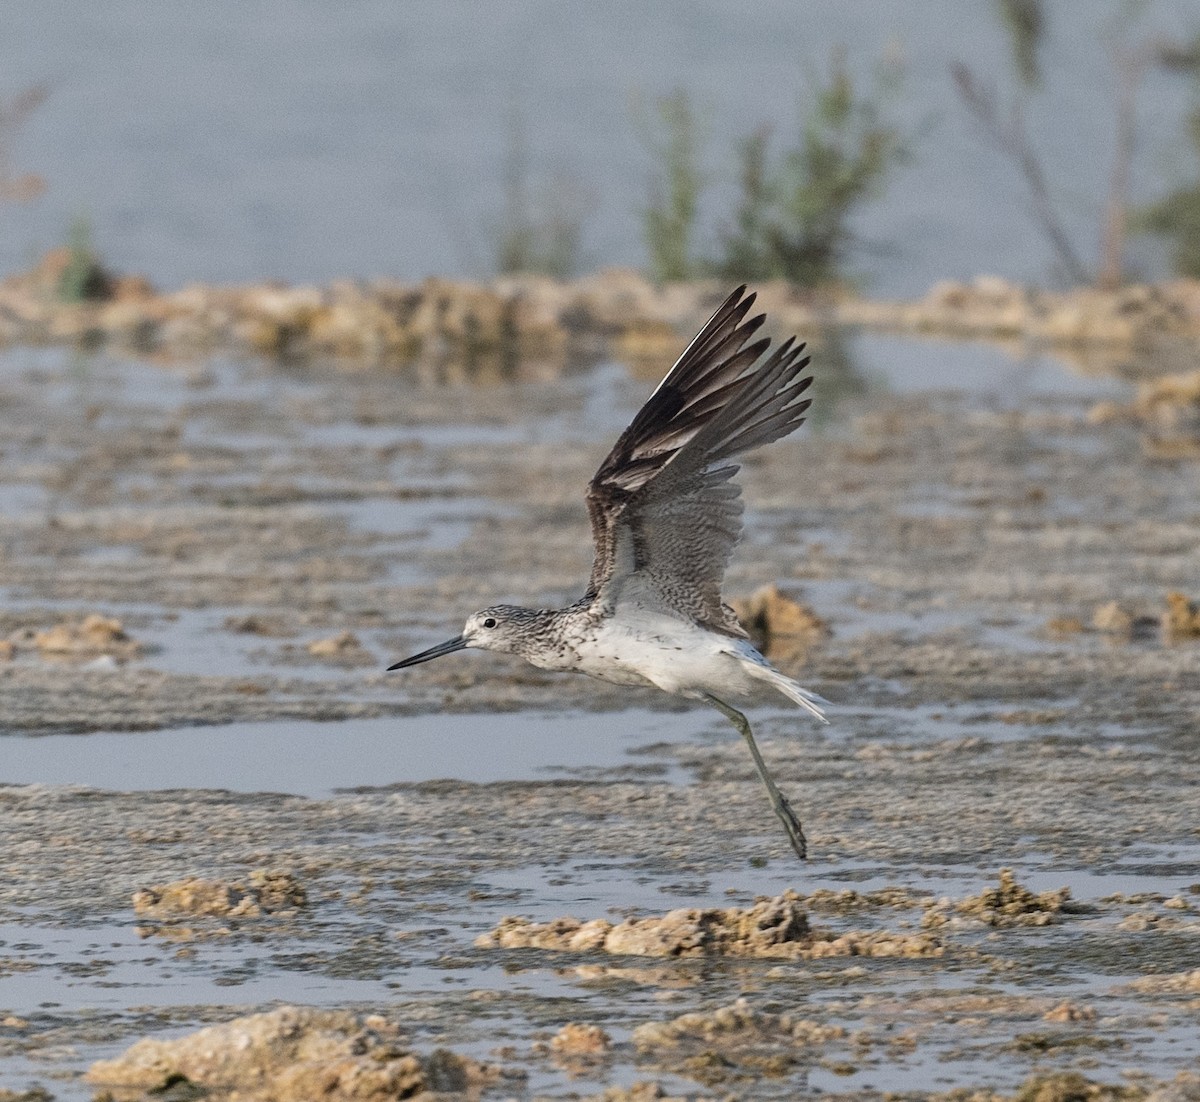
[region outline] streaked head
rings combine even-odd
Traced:
[[[475,648],[508,653],[521,654],[528,645],[543,614],[536,610],[507,605],[496,605],[471,614],[466,621],[462,634],[392,665],[387,670],[397,670],[425,662],[462,649]]]

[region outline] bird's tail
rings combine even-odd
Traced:
[[[830,703],[817,694],[804,688],[769,665],[755,663],[746,667],[748,673],[760,680],[766,682],[782,694],[802,707],[823,723],[830,723],[821,706]]]

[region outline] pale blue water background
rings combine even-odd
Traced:
[[[987,0],[753,0],[735,5],[699,0],[567,4],[550,0],[492,0],[485,4],[366,0],[335,4],[290,0],[217,0],[199,5],[120,0],[84,5],[65,0],[17,0],[0,16],[0,98],[40,80],[52,85],[51,97],[21,132],[13,148],[13,171],[43,174],[50,190],[33,205],[0,204],[0,271],[10,270],[63,239],[72,216],[88,214],[101,252],[118,269],[144,272],[165,288],[196,280],[326,280],[337,276],[487,274],[487,232],[502,205],[501,172],[513,103],[526,115],[535,176],[561,170],[595,196],[584,243],[588,265],[644,263],[637,212],[645,198],[648,164],[630,106],[683,86],[703,109],[712,135],[706,164],[714,185],[709,223],[733,188],[732,139],[765,122],[785,136],[812,73],[825,71],[832,49],[843,44],[853,68],[865,71],[885,52],[906,62],[907,78],[894,104],[895,118],[919,137],[915,158],[857,227],[877,248],[857,265],[878,294],[920,294],[936,279],[992,272],[1022,280],[1047,281],[1053,257],[1027,217],[1023,188],[1009,165],[983,144],[952,91],[949,63],[964,58],[1004,88],[1012,84],[1007,38]],[[1028,115],[1081,252],[1094,259],[1098,207],[1107,187],[1112,137],[1112,74],[1103,40],[1117,0],[1062,0],[1048,4],[1053,32],[1045,55],[1047,83]],[[1185,80],[1153,73],[1143,86],[1135,196],[1149,198],[1193,177],[1197,168],[1180,129],[1191,93]],[[1200,25],[1197,0],[1152,0],[1137,34],[1189,38]],[[1143,245],[1133,259],[1152,275],[1163,271],[1161,251]]]

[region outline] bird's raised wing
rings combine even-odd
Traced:
[[[802,374],[809,361],[792,337],[760,363],[771,342],[764,338],[748,344],[765,319],[765,314],[744,320],[756,297],[743,286],[731,294],[691,343],[620,438],[589,484],[587,498],[596,551],[588,593],[605,608],[631,595],[719,631],[742,636],[736,617],[721,601],[721,585],[733,548],[741,533],[742,503],[730,457],[785,436],[801,424],[811,400],[800,398],[813,379]]]

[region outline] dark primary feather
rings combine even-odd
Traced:
[[[803,422],[810,400],[798,400],[813,378],[802,373],[810,361],[791,337],[759,364],[771,341],[762,339],[749,343],[766,318],[761,314],[744,321],[756,297],[743,286],[730,295],[692,342],[613,447],[589,485],[587,498],[596,552],[588,594],[605,605],[616,604],[633,587],[643,601],[654,602],[716,630],[741,636],[743,632],[719,595],[725,570],[741,531],[742,506],[738,486],[732,480],[739,467],[725,460],[788,434]]]

